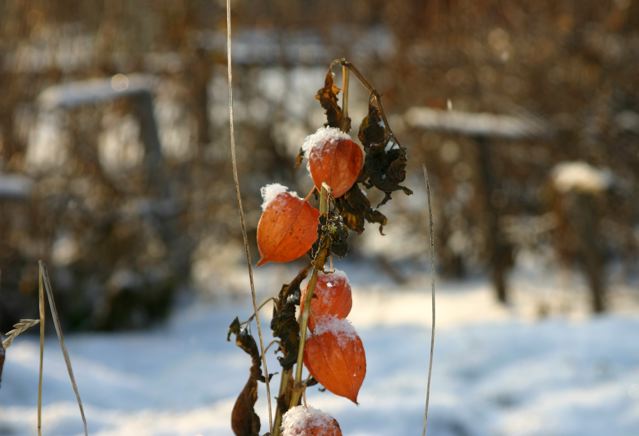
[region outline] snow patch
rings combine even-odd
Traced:
[[[325,281],[327,288],[331,288],[335,287],[338,281],[342,280],[348,284],[348,277],[344,271],[335,268],[332,272],[319,272],[319,275],[327,279]]]
[[[263,200],[261,207],[264,211],[268,205],[279,195],[283,193],[288,193],[294,197],[299,198],[299,197],[295,191],[291,191],[285,186],[281,184],[275,183],[266,185],[261,188],[261,193]]]
[[[582,161],[575,162],[566,162],[556,165],[552,172],[552,179],[553,183],[558,190],[562,192],[576,191],[589,192],[601,192],[609,188],[613,180],[612,175],[609,171],[598,169],[587,163]]]
[[[313,336],[319,336],[325,333],[331,333],[336,337],[339,345],[343,346],[357,337],[357,333],[352,325],[348,320],[339,318],[333,315],[318,317],[316,322]]]
[[[319,431],[313,434],[325,434],[334,428],[333,423],[334,419],[329,415],[319,410],[312,407],[305,407],[301,405],[288,410],[284,415],[282,421],[282,431],[283,436],[297,436],[306,434],[307,429],[312,428]]]
[[[314,147],[319,146],[331,141],[346,140],[352,140],[351,136],[337,128],[324,126],[326,127],[321,127],[314,133],[306,137],[302,145],[302,149],[307,160],[307,168],[310,172],[309,156],[311,151]]]

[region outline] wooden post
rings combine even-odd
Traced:
[[[485,247],[488,259],[488,266],[491,272],[491,277],[498,301],[502,303],[507,303],[509,299],[506,276],[512,261],[512,249],[506,240],[501,230],[500,221],[500,206],[495,200],[497,188],[491,156],[491,148],[487,138],[480,136],[476,136],[477,151],[476,156],[478,183],[480,188],[481,202],[483,209],[483,231]]]

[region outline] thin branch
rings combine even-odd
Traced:
[[[43,282],[43,273],[41,268],[38,274],[39,298],[39,309],[40,339],[39,358],[39,375],[38,388],[37,411],[37,430],[38,436],[42,436],[42,399],[43,377],[44,342],[45,332],[45,299],[44,294],[45,294]]]
[[[289,409],[296,406],[305,390],[305,386],[302,382],[303,361],[303,357],[307,333],[308,319],[309,321],[311,302],[318,278],[319,271],[323,270],[328,253],[328,243],[327,239],[323,238],[320,242],[318,254],[313,262],[313,269],[311,277],[308,284],[304,302],[304,309],[300,316],[300,340],[296,365],[295,378]],[[330,188],[323,182],[320,192],[320,216],[327,216],[329,208]]]
[[[257,308],[257,311],[261,311],[268,303],[274,301],[276,297],[269,297],[261,303],[259,305]],[[241,324],[247,324],[251,322],[255,319],[256,315],[257,312],[254,312],[247,320]]]
[[[226,0],[226,16],[227,32],[226,36],[227,48],[228,97],[230,141],[232,168],[236,196],[238,205],[242,235],[249,277],[252,303],[254,311],[258,335],[260,352],[261,352],[268,404],[269,422],[269,428],[272,433],[273,426],[271,396],[269,376],[261,324],[258,307],[253,274],[252,259],[248,239],[245,216],[242,202],[237,164],[235,136],[232,85],[232,49],[231,38],[232,34],[231,21],[231,9],[230,0]]]
[[[377,91],[361,72],[357,68],[354,64],[344,58],[342,58],[333,60],[329,66],[329,71],[331,71],[335,66],[340,65],[344,68],[346,68],[351,71],[370,94],[370,100],[374,102],[379,110],[383,121],[389,133],[389,139],[391,138],[398,144],[400,143],[391,128],[389,123],[382,103],[381,96]]]
[[[342,67],[342,105],[343,117],[342,130],[350,129],[350,121],[348,115],[349,93],[349,70],[344,64]],[[347,130],[346,133],[350,133]]]
[[[78,404],[83,424],[84,432],[85,436],[88,436],[88,426],[82,402],[77,384],[75,378],[69,353],[64,340],[64,336],[61,325],[55,302],[52,289],[46,268],[41,260],[39,262],[39,267],[41,279],[42,279],[47,296],[50,310],[61,349],[65,362],[70,381]]]
[[[436,304],[435,279],[436,281],[435,260],[434,225],[432,212],[430,184],[426,167],[422,165],[423,172],[427,194],[430,250],[431,296],[431,314],[432,318],[428,370],[427,384],[426,391],[426,399],[424,413],[424,418],[422,436],[426,436],[427,431],[431,386],[435,338]]]

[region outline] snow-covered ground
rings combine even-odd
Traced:
[[[438,318],[429,433],[434,436],[527,435],[631,436],[639,434],[639,312],[629,309],[598,318],[582,316],[552,316],[539,321],[535,315],[539,301],[553,297],[557,286],[552,275],[535,274],[532,278],[522,270],[512,282],[517,296],[513,307],[505,310],[494,303],[488,284],[480,280],[458,283],[441,283],[438,287]],[[226,328],[235,315],[248,316],[248,297],[186,305],[164,326],[146,332],[68,335],[67,339],[92,435],[231,435],[229,418],[234,399],[246,382],[250,358],[226,339]],[[350,274],[355,294],[351,319],[366,347],[368,371],[357,405],[312,387],[308,396],[309,404],[335,416],[346,435],[421,435],[430,317],[430,300],[427,276],[418,276],[401,288],[368,269],[339,266]],[[37,338],[20,337],[8,351],[0,394],[0,435],[35,435],[38,359]],[[51,436],[80,434],[82,424],[55,337],[49,338],[45,355],[44,434]],[[281,268],[269,267],[257,272],[261,290],[278,288],[277,281],[287,279]],[[259,406],[264,430],[268,423],[263,392]],[[276,361],[271,358],[270,369],[276,371]]]

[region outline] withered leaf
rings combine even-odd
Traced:
[[[344,116],[342,109],[338,104],[338,99],[337,95],[341,90],[334,84],[332,71],[328,71],[325,80],[324,87],[317,91],[316,98],[324,109],[326,113],[327,121],[328,126],[342,129],[344,131],[350,131],[351,122],[350,118]]]
[[[413,191],[399,184],[405,180],[407,159],[406,148],[402,146],[396,140],[385,128],[378,107],[371,101],[369,105],[369,112],[361,124],[358,136],[365,148],[366,152],[365,164],[360,178],[367,188],[374,187],[385,193],[385,197],[377,207],[386,203],[391,197],[392,192],[401,190],[407,195],[411,195]]]
[[[374,144],[380,144],[385,143],[386,136],[381,117],[379,112],[376,107],[369,103],[369,112],[367,116],[365,116],[360,126],[358,137],[360,141],[366,148]]]
[[[379,211],[372,209],[369,199],[362,191],[356,183],[345,195],[340,198],[336,199],[336,205],[346,225],[352,230],[361,233],[364,231],[365,220],[371,223],[376,223],[380,225],[380,232],[382,232],[384,226],[387,222],[387,218]]]
[[[299,325],[296,318],[296,305],[298,305],[301,293],[300,288],[300,284],[308,274],[308,268],[304,268],[290,283],[283,285],[277,297],[274,301],[273,314],[271,325],[273,336],[280,340],[278,351],[282,354],[278,358],[280,364],[284,370],[292,368],[296,362],[299,344]]]
[[[240,393],[234,405],[232,412],[231,421],[233,432],[238,436],[259,436],[260,425],[260,420],[254,409],[258,397],[257,390],[257,384],[258,380],[263,381],[264,379],[261,373],[261,360],[256,342],[249,332],[246,326],[242,326],[238,318],[235,318],[229,327],[227,338],[229,341],[231,335],[235,335],[235,339],[236,345],[250,355],[252,360],[252,364],[249,373],[249,377],[244,387]]]

